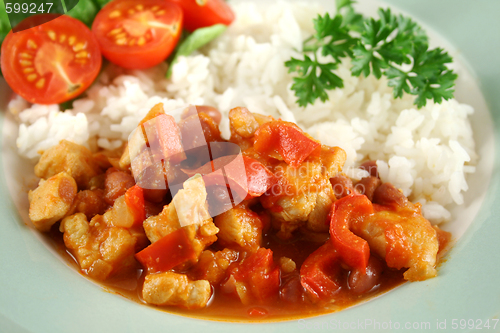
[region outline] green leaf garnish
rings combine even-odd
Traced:
[[[351,58],[351,72],[353,76],[368,75],[372,74],[379,80],[384,74],[388,79],[388,86],[392,87],[394,98],[401,98],[405,92],[416,96],[415,103],[418,108],[424,107],[429,99],[437,103],[453,98],[453,88],[457,75],[446,66],[452,62],[452,58],[441,48],[429,49],[428,38],[422,28],[410,18],[392,13],[390,9],[379,9],[377,18],[364,18],[353,10],[353,0],[336,0],[338,15],[332,18],[328,13],[313,20],[316,33],[306,40],[303,47],[304,59],[293,58],[285,63],[290,73],[297,72],[292,89],[297,97],[297,103],[304,107],[315,102],[318,98],[323,102],[328,99],[327,90],[343,87],[342,79],[334,73],[343,58]],[[323,63],[318,60],[318,54],[333,59],[328,63]]]

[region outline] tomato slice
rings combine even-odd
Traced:
[[[185,29],[191,32],[199,28],[220,24],[229,25],[234,21],[235,17],[234,13],[230,7],[226,4],[224,0],[168,0],[171,2],[176,3],[181,6],[184,12],[184,16],[185,20],[184,25]]]
[[[1,52],[1,67],[6,81],[15,92],[31,103],[46,104],[61,103],[76,97],[88,88],[100,71],[102,59],[98,44],[92,33],[82,22],[65,15],[59,17],[41,25],[15,33],[9,32],[2,45]]]
[[[107,4],[96,16],[92,26],[93,31],[99,43],[103,55],[112,62],[120,66],[131,69],[142,69],[151,67],[158,64],[167,58],[174,49],[180,37],[182,31],[183,15],[182,9],[176,4],[160,0],[146,0],[142,1],[132,0],[116,0]]]

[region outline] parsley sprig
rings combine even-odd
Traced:
[[[324,102],[328,99],[327,90],[343,88],[343,81],[335,72],[343,58],[351,58],[351,74],[356,76],[373,74],[379,80],[384,74],[388,79],[388,85],[393,88],[394,98],[401,98],[405,92],[416,96],[415,104],[420,108],[426,105],[428,99],[432,99],[437,103],[452,98],[454,83],[457,75],[445,65],[453,60],[442,48],[430,49],[426,33],[417,23],[405,16],[393,14],[390,9],[378,9],[378,19],[366,18],[354,11],[351,0],[337,0],[338,14],[332,17],[327,13],[323,16],[319,15],[313,22],[316,33],[305,41],[303,47],[304,59],[293,58],[285,63],[290,73],[297,72],[292,88],[298,98],[297,103],[304,107],[315,102],[318,98]],[[324,57],[332,56],[330,62],[320,62],[319,53]]]

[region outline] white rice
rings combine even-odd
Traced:
[[[35,161],[40,152],[66,139],[95,148],[95,142],[100,148],[111,149],[119,147],[152,106],[161,102],[170,113],[187,104],[206,104],[218,107],[225,117],[220,126],[225,137],[229,136],[227,115],[230,109],[237,106],[245,106],[252,111],[295,122],[324,144],[341,147],[348,153],[344,171],[351,177],[360,178],[365,174],[355,167],[365,160],[376,160],[382,181],[393,183],[414,201],[422,203],[424,216],[436,224],[450,219],[449,206],[463,203],[463,192],[467,190],[466,173],[474,173],[477,156],[468,117],[475,111],[471,107],[452,100],[437,104],[430,103],[419,111],[414,107],[412,95],[395,100],[385,80],[377,81],[374,77],[360,78],[351,76],[347,61],[337,71],[343,79],[345,87],[329,92],[329,101],[302,108],[296,104],[296,98],[291,90],[292,78],[283,64],[292,56],[299,56],[302,40],[313,32],[312,20],[322,8],[306,3],[278,3],[263,8],[251,3],[241,3],[234,6],[237,20],[224,35],[200,52],[188,57],[182,57],[174,67],[171,81],[164,79],[166,64],[144,71],[127,71],[111,66],[106,69],[84,98],[75,102],[73,110],[60,112],[57,105],[45,106],[28,104],[18,97],[10,103],[10,111],[19,115],[20,129],[17,143],[20,155]]]

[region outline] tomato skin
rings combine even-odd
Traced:
[[[128,69],[144,69],[157,65],[166,59],[173,51],[181,35],[183,20],[183,13],[181,8],[175,4],[160,0],[144,0],[139,2],[135,0],[114,0],[103,7],[94,20],[92,28],[104,56],[113,63]]]
[[[99,74],[102,62],[102,58],[97,41],[91,31],[81,22],[66,15],[62,15],[44,24],[15,33],[10,31],[3,42],[1,50],[1,65],[4,78],[12,89],[23,98],[32,103],[43,104],[54,104],[61,103],[76,97],[86,90]],[[58,70],[54,64],[60,65]]]
[[[191,32],[199,28],[211,26],[217,24],[229,25],[234,21],[235,17],[234,13],[230,7],[222,0],[167,0],[181,6],[184,12],[185,19],[184,28]]]

